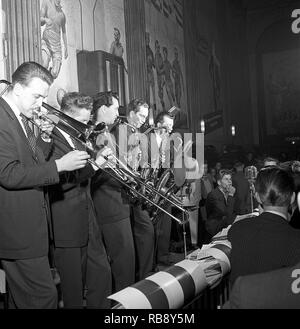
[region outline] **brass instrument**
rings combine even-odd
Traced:
[[[153,186],[155,190],[160,192],[160,194],[148,194],[147,197],[154,201],[154,203],[163,207],[168,203],[172,204],[174,206],[178,209],[183,209],[182,199],[176,195],[176,194],[184,183],[185,180],[178,176],[182,176],[183,171],[185,176],[185,170],[179,171],[174,168],[163,168],[160,166],[157,168],[152,168],[151,164],[148,163],[147,167],[141,169],[141,176],[149,185]],[[148,211],[153,222],[156,220],[159,212],[158,208],[148,203],[144,203],[143,206]],[[168,132],[167,127],[155,127],[152,122],[149,127],[143,134],[146,135],[153,131],[162,130]],[[159,164],[163,163],[162,159],[165,154],[165,149],[159,155]],[[141,192],[146,193],[144,187]],[[161,198],[161,194],[165,196],[164,198]],[[164,143],[165,141],[161,142]]]
[[[183,222],[168,212],[149,198],[149,196],[158,195],[178,208],[184,213],[187,221],[188,215],[185,209],[163,194],[162,191],[157,190],[143,181],[139,175],[133,171],[119,159],[114,155],[112,154],[113,162],[106,158],[106,164],[109,170],[105,170],[104,168],[100,168],[122,184],[135,196],[142,200],[146,203],[156,207],[181,224]],[[94,158],[97,152],[96,150],[95,143],[97,135],[103,131],[105,127],[105,123],[101,123],[95,126],[84,124],[70,117],[61,111],[52,107],[48,104],[42,102],[42,106],[47,109],[48,113],[39,113],[39,117],[48,121],[49,121],[59,128],[67,133],[84,146],[89,154]],[[49,115],[56,115],[59,120],[57,124]],[[99,167],[93,158],[88,161],[95,166]],[[143,186],[146,192],[145,195],[139,190]],[[115,166],[116,163],[118,167]]]
[[[184,221],[180,220],[168,212],[149,198],[148,199],[147,194],[152,196],[157,194],[175,206],[179,206],[170,199],[154,188],[154,187],[143,181],[143,179],[136,173],[131,170],[116,157],[112,156],[115,162],[114,164],[107,158],[106,165],[110,170],[100,167],[94,159],[97,154],[95,144],[98,134],[101,133],[106,126],[102,122],[96,126],[82,123],[72,118],[61,111],[43,102],[42,107],[46,109],[46,113],[40,110],[35,113],[40,120],[44,120],[67,133],[74,139],[84,146],[86,150],[91,156],[88,162],[102,170],[125,186],[132,194],[149,204],[156,207],[176,221],[180,224],[184,224],[185,221],[188,220],[188,214],[185,209],[178,207],[185,214]],[[0,83],[3,83],[7,84],[6,88],[0,95],[1,97],[12,83],[5,80],[0,80]],[[33,119],[27,119],[36,127],[40,128],[40,125]],[[140,190],[143,185],[146,192],[145,196]],[[119,166],[116,168],[115,163]]]
[[[174,182],[174,178],[170,187],[169,180],[170,176],[173,177],[173,171],[169,170],[167,181],[165,175],[162,175],[158,180],[158,169],[152,168],[148,164],[147,168],[143,168],[141,172],[133,170],[126,165],[119,159],[113,156],[114,160],[118,165],[118,168],[114,167],[114,172],[125,182],[127,187],[132,187],[127,189],[127,193],[132,203],[141,205],[143,209],[148,211],[152,219],[156,217],[157,213],[154,209],[158,209],[161,211],[162,207],[167,203],[169,203],[184,213],[184,217],[188,218],[188,212],[183,208],[180,199],[174,195],[179,189],[181,185],[178,187]],[[116,124],[123,124],[129,127],[134,132],[136,131],[136,127],[128,123],[125,116],[119,116],[113,125],[110,129],[110,132]],[[164,210],[163,211],[174,219],[182,224],[178,219]],[[118,144],[114,144],[113,147],[119,150]],[[174,194],[174,187],[178,188]],[[168,189],[166,189],[166,185],[168,185]],[[159,127],[154,129],[160,129]]]

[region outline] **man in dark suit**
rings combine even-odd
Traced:
[[[150,135],[151,147],[149,147],[151,163],[151,168],[157,168],[161,173],[165,169],[169,169],[171,165],[170,142],[170,134],[172,133],[174,124],[174,118],[166,111],[161,111],[155,119],[155,124],[156,128],[155,133]],[[169,251],[171,232],[171,226],[172,224],[171,219],[166,213],[160,213],[155,220],[156,224],[155,226],[156,232],[156,252],[155,259],[159,265],[164,265],[171,266]],[[166,210],[171,213],[171,204],[166,204]]]
[[[143,279],[151,273],[153,269],[154,245],[154,229],[149,214],[146,210],[143,210],[141,206],[133,204],[131,207],[131,215],[133,234],[135,246],[137,271],[136,278],[138,281]],[[121,150],[127,150],[127,157],[123,159],[133,171],[137,171],[139,167],[143,166],[146,161],[147,163],[147,156],[145,150],[147,142],[147,138],[143,139],[139,131],[142,125],[145,123],[149,113],[149,105],[140,99],[134,99],[127,105],[127,118],[128,124],[127,129],[128,141],[127,145],[122,146]],[[121,130],[124,127],[120,127]]]
[[[102,240],[102,235],[96,222],[95,214],[90,193],[90,178],[105,162],[104,156],[110,155],[110,148],[104,148],[96,160],[96,166],[88,165],[84,168],[73,172],[60,174],[60,183],[52,186],[50,190],[50,199],[54,237],[54,260],[61,278],[61,289],[65,308],[82,308],[84,285],[87,289],[86,302],[88,308],[108,308],[110,304],[106,297],[111,293],[111,273],[105,249]],[[61,103],[61,110],[66,116],[74,119],[80,123],[87,124],[90,118],[93,104],[92,98],[79,93],[75,92],[65,94]],[[55,159],[73,149],[83,150],[85,146],[68,133],[66,129],[59,125],[53,130],[54,144],[50,159]]]
[[[236,171],[233,175],[232,178],[232,185],[236,188],[235,199],[234,209],[235,213],[239,215],[243,215],[248,213],[251,212],[250,206],[249,208],[250,202],[250,185],[248,181],[245,177],[244,170],[244,165],[241,161],[237,161],[234,166]]]
[[[282,169],[274,167],[268,167],[260,171],[255,182],[256,196],[258,202],[263,210],[261,216],[244,219],[233,224],[228,233],[228,238],[232,245],[231,256],[230,254],[231,270],[230,280],[232,284],[237,277],[257,273],[271,271],[282,267],[293,266],[300,260],[300,238],[299,231],[290,226],[288,220],[288,207],[293,203],[295,198],[293,177],[286,171]]]
[[[206,204],[207,219],[205,223],[206,229],[208,235],[204,242],[208,242],[213,236],[232,223],[235,217],[234,210],[234,199],[235,189],[232,185],[232,179],[231,172],[227,170],[221,169],[217,175],[217,181],[218,187],[208,194]]]
[[[113,173],[110,168],[105,168],[106,172],[97,173],[92,180],[92,194],[97,216],[97,221],[102,230],[107,253],[110,259],[113,284],[113,291],[119,291],[131,285],[135,282],[135,257],[133,237],[130,219],[130,212],[129,203],[122,184],[108,174]],[[119,114],[119,103],[117,94],[110,92],[103,92],[97,94],[94,98],[93,111],[94,123],[105,123],[108,127],[97,137],[97,146],[100,150],[107,144],[113,151],[116,156],[118,152],[118,126],[112,126]]]
[[[2,266],[5,271],[10,293],[10,307],[25,308],[57,308],[57,292],[51,274],[48,258],[48,219],[49,211],[45,187],[59,182],[59,173],[82,168],[86,165],[89,155],[85,152],[75,151],[63,156],[59,159],[46,162],[45,155],[50,149],[49,139],[44,136],[46,142],[36,138],[28,123],[28,119],[32,119],[34,111],[39,109],[43,100],[47,97],[53,78],[47,70],[35,62],[26,62],[19,66],[12,76],[12,84],[6,94],[0,100],[0,198],[1,202],[0,213],[0,255]]]

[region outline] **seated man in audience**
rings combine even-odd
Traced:
[[[209,234],[205,242],[210,239],[224,228],[225,228],[233,222],[235,218],[234,209],[234,199],[235,189],[232,185],[232,180],[231,171],[222,169],[217,173],[217,179],[218,187],[208,194],[206,204],[207,220],[205,224],[207,233]]]
[[[265,309],[286,308],[284,309],[300,308],[300,256],[299,261],[295,266],[282,268],[275,270],[257,274],[241,276],[236,279],[231,291],[229,301],[222,307],[225,309]],[[300,209],[300,186],[296,181],[297,204],[297,208]]]
[[[295,197],[294,180],[290,173],[282,169],[275,167],[269,167],[261,170],[258,175],[255,184],[257,200],[262,210],[261,216],[248,218],[233,224],[228,234],[228,240],[232,243],[232,248],[230,257],[231,269],[230,280],[233,284],[237,277],[257,273],[265,272],[275,270],[284,267],[292,266],[299,262],[300,258],[300,238],[299,231],[291,227],[288,222],[288,211],[289,207],[294,201]]]

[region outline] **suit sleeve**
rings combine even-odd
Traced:
[[[31,188],[42,186],[51,185],[59,182],[59,176],[57,170],[56,163],[53,161],[35,165],[27,166],[22,163],[21,162],[17,147],[14,140],[13,140],[10,132],[2,125],[0,127],[0,185],[9,190],[15,190]]]
[[[83,182],[84,182],[90,178],[95,174],[95,170],[93,169],[92,165],[88,164],[82,169],[69,172],[63,172],[59,174],[60,181],[59,181],[63,190],[68,190],[77,185]],[[62,157],[63,155],[62,151],[60,149],[58,144],[54,141],[51,153],[49,159],[49,161],[53,161]]]

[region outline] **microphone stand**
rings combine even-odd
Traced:
[[[254,210],[253,201],[253,194],[254,184],[252,180],[251,181],[250,183],[249,181],[250,185],[250,191],[251,205],[251,212],[252,214]]]

